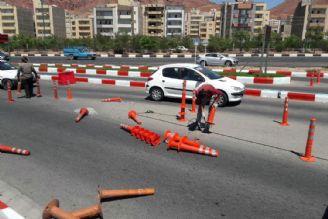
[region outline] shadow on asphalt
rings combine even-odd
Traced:
[[[328,205],[322,218],[323,219],[328,219]]]

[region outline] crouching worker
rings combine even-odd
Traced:
[[[210,115],[210,111],[212,106],[216,108],[219,100],[219,97],[224,94],[220,91],[216,89],[211,85],[207,84],[204,84],[197,89],[195,93],[197,99],[196,102],[199,106],[198,108],[197,117],[195,122],[190,124],[189,127],[189,131],[193,131],[197,128],[205,133],[210,133],[209,129],[211,125],[207,122],[208,120],[209,119],[205,120],[205,108],[206,104],[212,100],[209,106],[208,115],[209,117]],[[206,122],[202,124],[202,119]]]
[[[28,63],[28,58],[24,56],[21,61],[23,62],[21,63],[20,63],[18,68],[17,77],[18,81],[21,81],[22,86],[24,87],[26,98],[31,98],[33,95],[33,73],[35,76],[35,78],[38,78],[37,72],[35,70],[32,63]]]

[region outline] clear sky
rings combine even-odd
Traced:
[[[259,1],[257,0],[253,2],[263,2],[267,3],[269,9],[270,9],[280,3],[284,1],[282,0],[263,0]],[[233,1],[231,0],[210,0],[213,2],[220,3],[224,1]]]

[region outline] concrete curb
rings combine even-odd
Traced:
[[[121,57],[128,58],[192,58],[196,56],[193,54],[160,54],[136,54],[132,53],[124,54],[99,53],[98,53],[97,54],[98,57],[107,58],[107,57],[114,58],[123,58]],[[269,57],[328,57],[328,53],[317,54],[307,53],[271,53],[270,52]],[[32,56],[39,57],[62,57],[65,55],[62,53],[36,53],[38,54],[30,53],[14,53],[10,56],[16,57],[15,56],[19,57],[22,56],[34,57]],[[255,53],[244,53],[240,54],[232,53],[221,53],[223,54],[230,57],[261,57],[261,54]]]
[[[0,202],[0,218],[3,219],[25,219],[24,217],[19,214],[11,208],[6,205],[6,204],[1,201]]]
[[[290,84],[291,82],[291,78],[289,77],[273,77],[275,78],[267,77],[250,77],[232,76],[225,76],[238,81],[245,84]]]

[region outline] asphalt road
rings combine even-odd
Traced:
[[[56,102],[52,100],[51,82],[42,82],[43,98],[19,99],[12,105],[6,104],[6,93],[0,89],[1,139],[1,143],[30,149],[32,154],[29,158],[6,154],[0,154],[0,179],[23,192],[42,207],[53,197],[59,198],[62,208],[70,210],[83,207],[96,203],[96,186],[115,189],[121,188],[156,187],[155,196],[104,203],[104,218],[321,218],[325,213],[328,203],[328,155],[318,154],[319,158],[316,163],[309,164],[303,162],[284,145],[295,146],[293,141],[301,140],[303,149],[305,144],[304,137],[294,133],[293,129],[307,132],[308,120],[303,117],[314,116],[320,121],[315,142],[324,148],[326,134],[328,130],[327,105],[296,101],[289,104],[294,110],[290,112],[291,128],[283,130],[272,122],[272,118],[281,118],[281,100],[272,100],[246,97],[241,105],[220,109],[220,123],[212,134],[188,133],[185,126],[174,121],[174,116],[179,106],[178,101],[170,100],[155,103],[145,99],[145,92],[141,89],[122,88],[107,86],[76,85],[73,89],[74,101],[68,102],[63,98]],[[149,109],[154,110],[155,114],[141,114],[140,118],[144,121],[144,126],[162,134],[167,128],[201,138],[202,142],[219,150],[221,155],[217,158],[166,150],[165,144],[154,148],[130,136],[124,131],[119,129],[120,122],[131,124],[126,114],[129,109],[136,109],[139,113]],[[78,125],[73,121],[76,115],[73,111],[82,106],[93,107],[99,114],[83,119]],[[121,96],[125,103],[100,103],[100,99],[110,96]],[[268,144],[265,139],[277,138],[278,134],[285,144],[274,141]],[[65,90],[60,88],[60,97],[65,96]],[[277,127],[273,132],[272,127]]]
[[[195,59],[191,58],[101,58],[99,57],[94,61],[88,59],[84,60],[77,60],[71,61],[64,57],[29,57],[30,61],[34,63],[70,63],[91,64],[89,63],[98,64],[129,65],[141,65],[156,66],[171,63],[193,63]],[[268,57],[268,66],[275,67],[324,67],[328,66],[328,57]],[[239,66],[260,66],[261,60],[259,57],[237,57],[240,61]],[[12,57],[12,62],[20,62],[21,57]]]

